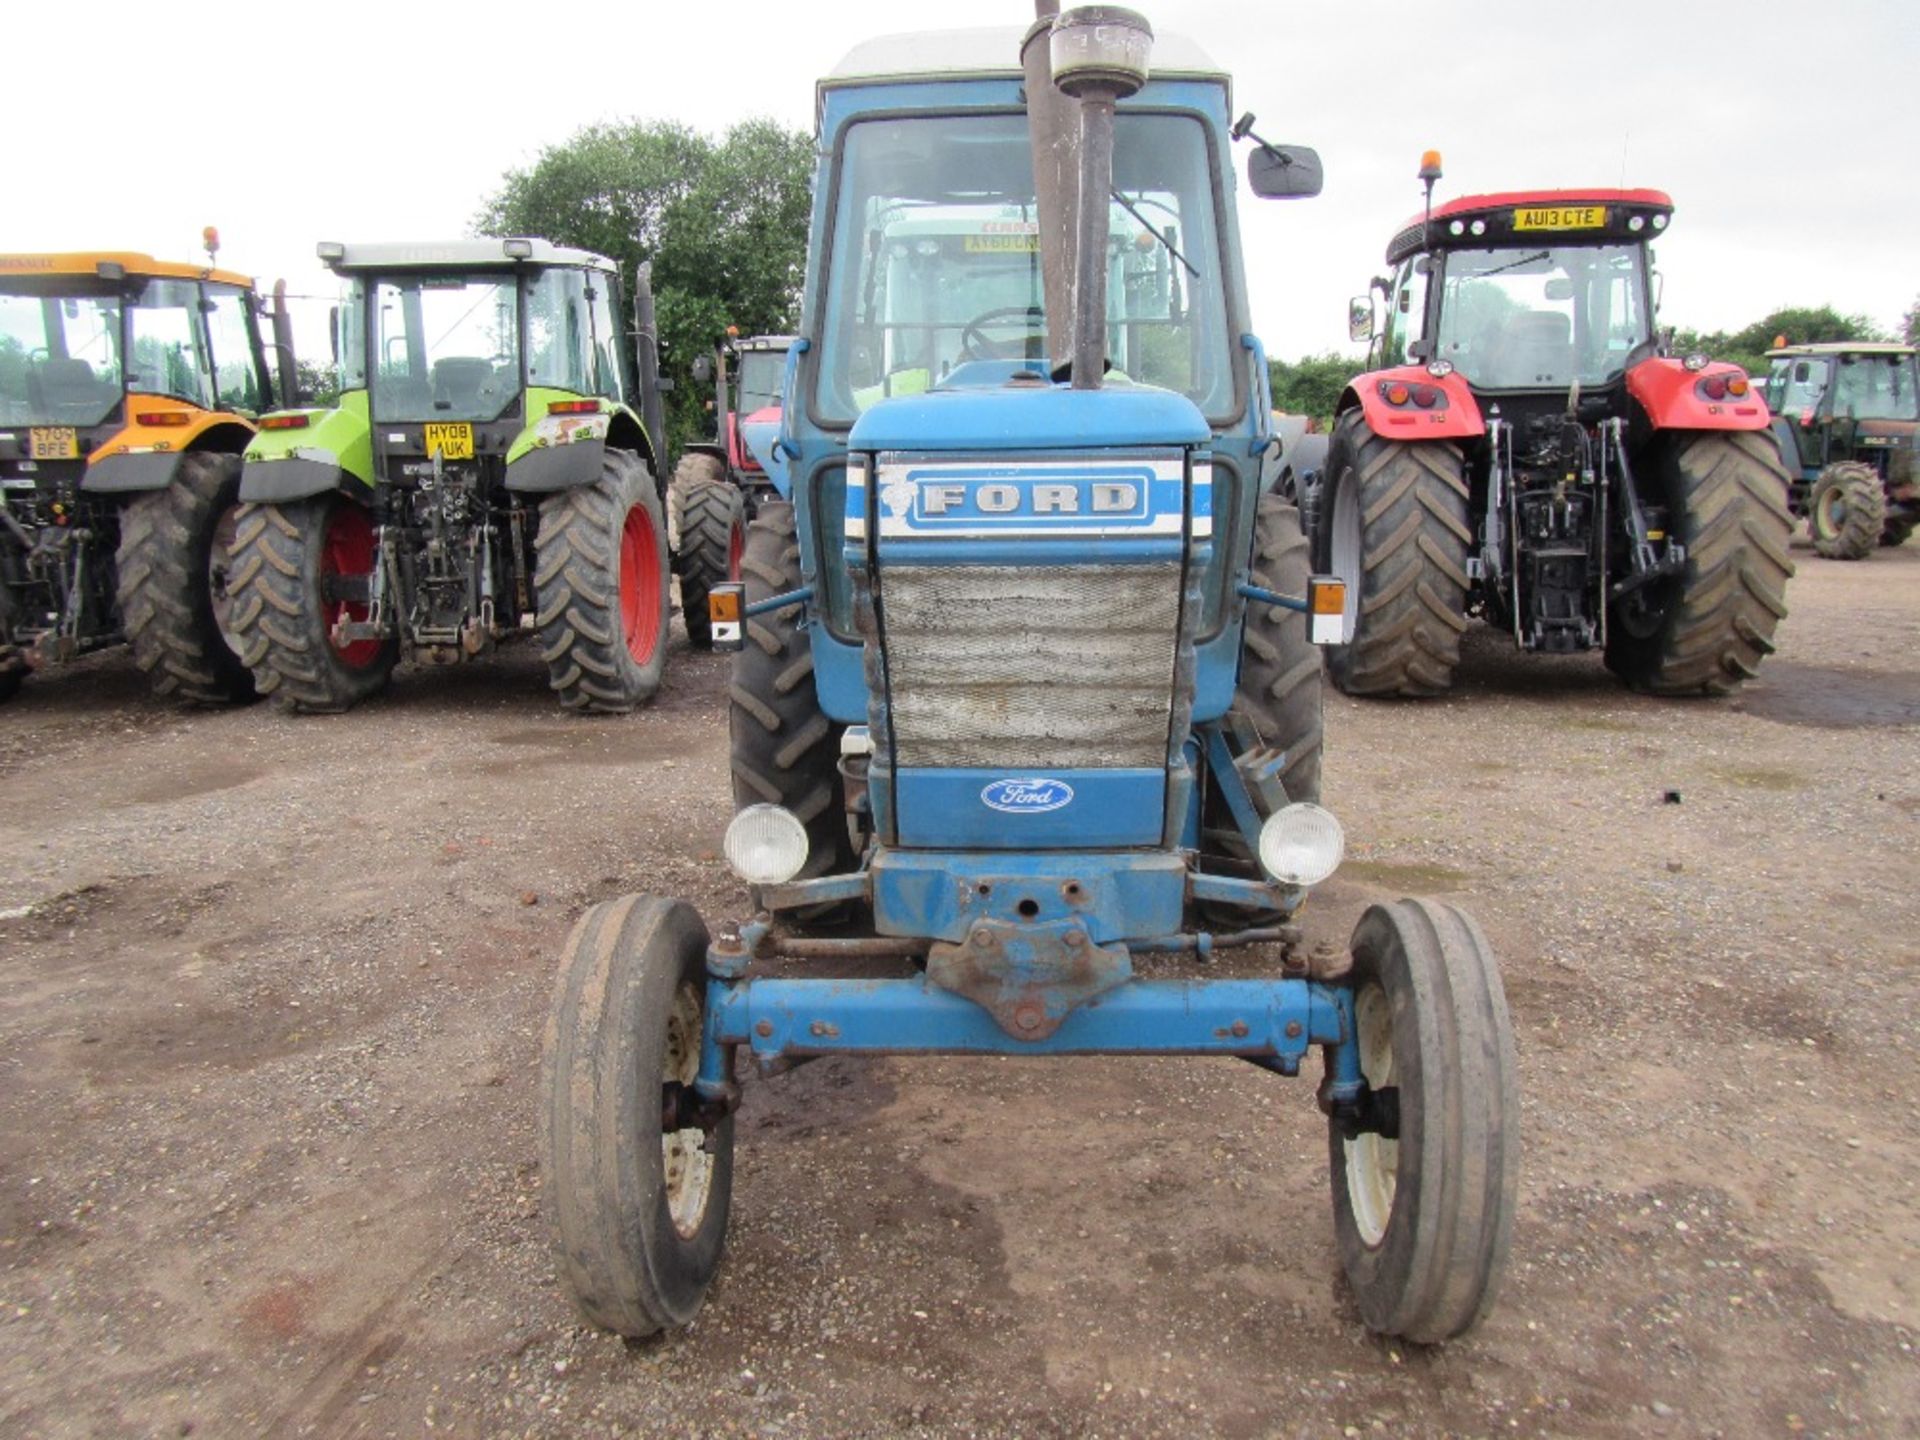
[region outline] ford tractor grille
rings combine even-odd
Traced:
[[[898,766],[1051,770],[1165,766],[1168,750],[1181,598],[1182,566],[1176,558],[1147,564],[1013,566],[890,564],[883,567],[880,600],[895,758]]]

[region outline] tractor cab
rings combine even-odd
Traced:
[[[274,401],[252,280],[212,266],[218,236],[207,231],[208,265],[167,262],[127,251],[0,256],[0,511],[7,523],[0,537],[0,694],[10,693],[26,669],[129,638],[159,692],[211,703],[251,695],[251,684],[222,639],[212,612],[216,591],[224,614],[225,545],[199,530],[207,506],[231,510],[240,453],[253,435],[253,418]],[[163,542],[132,523],[169,497],[193,510],[192,520],[163,525],[194,557],[172,557],[166,575],[179,581],[161,601],[179,623],[148,625],[146,597],[137,595]],[[131,623],[124,602],[136,602]]]
[[[1792,476],[1791,502],[1795,514],[1807,516],[1817,551],[1828,558],[1859,559],[1878,547],[1903,544],[1920,522],[1920,478],[1916,473],[1916,452],[1920,450],[1920,367],[1914,347],[1870,342],[1838,342],[1784,346],[1770,351],[1765,392],[1780,453]]]

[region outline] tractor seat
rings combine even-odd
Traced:
[[[59,413],[67,409],[82,407],[93,409],[112,397],[112,388],[97,378],[89,362],[76,358],[48,358],[28,370],[28,391],[35,408],[45,413]]]
[[[1489,359],[1490,376],[1479,382],[1492,388],[1521,388],[1539,385],[1568,383],[1574,370],[1570,320],[1565,314],[1536,312],[1515,317],[1505,325]]]
[[[490,361],[480,358],[457,357],[440,360],[433,365],[432,380],[435,408],[467,413],[479,409],[482,396],[490,389],[494,376],[494,367]]]

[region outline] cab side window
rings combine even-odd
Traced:
[[[624,362],[624,350],[613,304],[614,278],[601,272],[589,272],[587,282],[595,365],[594,393],[625,402],[631,391]]]
[[[263,407],[259,373],[255,363],[252,326],[246,296],[234,291],[214,291],[205,302],[217,399],[221,409],[250,414],[258,413]]]

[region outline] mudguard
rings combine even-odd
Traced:
[[[1770,413],[1757,388],[1750,388],[1745,397],[1714,400],[1702,392],[1702,383],[1715,378],[1746,377],[1740,366],[1724,363],[1710,363],[1700,371],[1687,371],[1680,360],[1669,357],[1651,357],[1627,371],[1627,390],[1655,430],[1757,431],[1770,428]],[[1788,461],[1791,470],[1800,469],[1796,458]]]
[[[162,489],[169,485],[185,451],[169,450],[104,455],[92,461],[82,477],[80,488],[83,492],[103,494],[142,492]]]
[[[261,461],[250,457],[243,463],[239,499],[246,503],[286,503],[350,487],[349,477],[335,458],[283,457]]]
[[[1478,404],[1465,378],[1456,371],[1437,378],[1421,365],[1407,365],[1356,376],[1341,396],[1336,413],[1343,413],[1356,406],[1362,409],[1368,427],[1383,438],[1406,441],[1479,437],[1486,429]],[[1424,408],[1412,402],[1395,405],[1387,399],[1385,391],[1396,383],[1437,393],[1435,403]]]
[[[522,450],[517,456],[509,455],[504,484],[509,491],[547,493],[595,483],[601,478],[607,441],[602,435],[577,435],[564,443],[544,445]]]
[[[139,394],[129,397],[127,423],[93,449],[78,488],[89,494],[126,494],[159,490],[171,483],[183,455],[199,449],[232,454],[248,444],[254,432],[249,422],[230,412],[201,410],[169,398]]]
[[[375,483],[367,394],[363,389],[342,393],[336,409],[303,408],[263,416],[263,425],[271,424],[277,416],[303,416],[305,422],[292,427],[260,429],[245,450],[240,493],[242,502],[277,503],[301,499],[338,489],[356,491],[371,489]]]

